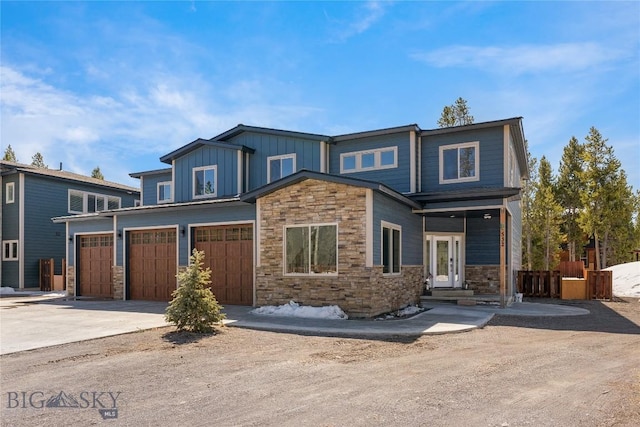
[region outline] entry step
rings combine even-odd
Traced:
[[[433,289],[427,292],[428,296],[440,298],[445,297],[452,297],[456,298],[467,297],[471,297],[474,295],[474,291],[469,289],[470,290],[460,289]]]

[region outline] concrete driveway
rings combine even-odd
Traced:
[[[129,301],[67,300],[59,298],[31,297],[2,297],[0,301],[0,354],[7,354],[27,350],[121,334],[169,325],[164,321],[164,313],[167,306],[166,302]]]

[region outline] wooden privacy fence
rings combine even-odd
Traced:
[[[528,271],[522,270],[518,271],[517,282],[518,292],[523,294],[524,297],[537,297],[560,298],[562,294],[562,277],[570,277],[562,275],[560,271]],[[584,270],[583,274],[585,282],[587,299],[612,299],[612,271],[600,271]],[[579,270],[575,269],[575,275],[571,274],[571,277],[579,277]]]
[[[60,275],[55,275],[55,263],[54,259],[39,259],[39,287],[41,291],[64,290],[66,287],[66,260],[63,258],[61,265]]]
[[[612,271],[590,271],[587,271],[586,279],[587,293],[588,299],[612,299]]]
[[[537,297],[558,298],[560,295],[561,278],[560,271],[518,271],[518,292],[523,294],[526,297]]]

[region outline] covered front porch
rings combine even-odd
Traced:
[[[425,284],[423,301],[427,300],[456,301],[462,304],[491,303],[505,306],[511,303],[515,293],[514,258],[519,269],[520,234],[513,231],[513,216],[505,205],[496,204],[482,207],[424,210],[424,270]],[[514,257],[514,251],[518,256]]]

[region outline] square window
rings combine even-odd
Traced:
[[[395,151],[388,150],[390,151],[382,151],[380,154],[380,165],[383,166],[391,166],[395,165]]]
[[[342,167],[343,171],[354,170],[356,169],[356,156],[354,155],[350,155],[348,156],[344,156],[342,160]]]
[[[479,181],[479,142],[466,143],[443,146],[440,147],[440,183],[443,184],[459,182]]]
[[[171,202],[172,200],[171,182],[166,181],[164,182],[159,182],[157,185],[157,189],[158,193],[157,197],[158,203],[162,203]]]
[[[272,182],[285,177],[294,173],[296,168],[295,163],[295,153],[285,155],[268,157],[268,182]]]
[[[216,182],[217,166],[207,166],[209,167],[194,168],[193,173],[193,194],[194,198],[215,197],[217,193]]]
[[[311,225],[309,226],[303,226],[287,227],[285,230],[285,255],[286,259],[285,274],[337,274],[337,225]]]
[[[9,240],[7,241],[3,241],[3,253],[2,257],[3,261],[18,261],[18,240]]]
[[[365,169],[366,168],[373,168],[375,165],[375,154],[373,153],[363,153],[361,157],[361,168]]]

